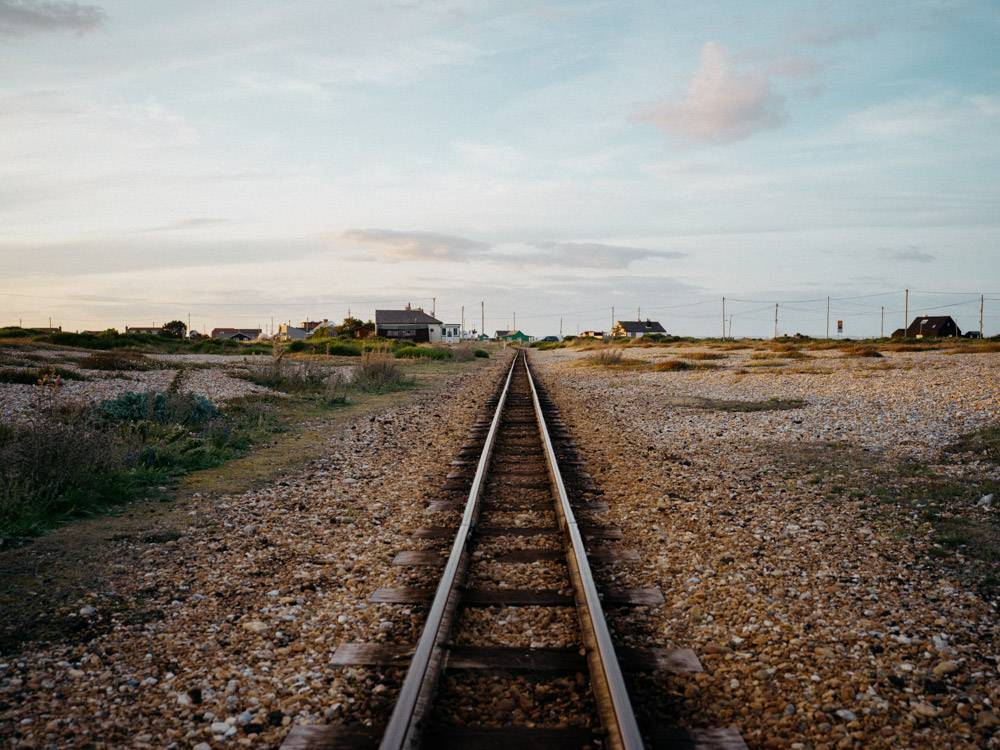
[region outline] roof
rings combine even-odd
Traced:
[[[495,335],[496,338],[501,338],[507,336],[511,334],[511,330],[496,330]]]
[[[401,325],[424,324],[441,324],[441,321],[429,315],[421,310],[376,310],[375,315],[376,325]]]
[[[641,333],[665,333],[666,331],[659,322],[648,320],[642,321],[617,321],[617,325],[622,327],[628,334]]]
[[[229,337],[241,334],[250,338],[256,338],[261,335],[262,329],[230,328],[224,327],[222,328],[213,328],[211,334],[212,338],[218,338],[224,336]]]

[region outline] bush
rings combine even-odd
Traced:
[[[669,371],[674,371],[689,370],[693,368],[692,364],[683,360],[673,359],[658,362],[654,364],[653,369],[658,372]]]
[[[880,358],[884,356],[873,346],[868,346],[858,345],[849,348],[844,353],[845,357]]]
[[[50,366],[37,369],[26,369],[4,368],[0,369],[0,383],[8,383],[38,385],[42,380],[51,380],[57,378],[64,380],[89,380],[83,374],[71,369],[55,366]]]
[[[287,350],[290,352],[295,353],[304,351],[307,347],[306,342],[301,340],[297,340],[289,343]]]
[[[330,355],[347,356],[360,356],[362,353],[362,347],[354,343],[340,342],[326,343],[325,353]]]
[[[399,389],[410,385],[412,381],[405,377],[401,369],[387,353],[379,353],[366,353],[361,364],[356,368],[353,380],[353,385],[360,390],[369,393],[381,393]]]
[[[474,356],[477,358],[489,358],[490,356],[489,352],[483,349],[474,349]]]
[[[438,347],[408,346],[395,350],[395,357],[400,358],[441,360],[453,357],[451,351],[445,348]]]

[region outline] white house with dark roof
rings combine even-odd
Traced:
[[[404,339],[416,342],[427,342],[434,343],[441,342],[443,336],[442,331],[444,324],[439,320],[419,309],[412,309],[409,304],[404,310],[375,310],[376,335],[382,337],[393,339]]]

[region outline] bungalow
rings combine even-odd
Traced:
[[[578,338],[586,338],[603,339],[605,335],[603,331],[591,330],[585,330],[579,334]]]
[[[435,343],[442,341],[442,322],[418,308],[414,309],[408,304],[404,310],[375,310],[375,317],[376,335],[381,337],[414,341]]]
[[[252,341],[260,338],[262,331],[261,329],[249,329],[227,328],[213,328],[211,334],[211,338],[217,340],[246,341]]]
[[[125,325],[125,334],[158,335],[162,334],[162,327],[156,326],[131,326]]]
[[[647,319],[644,321],[617,321],[610,334],[614,337],[642,338],[646,334],[657,333],[664,334],[665,330],[659,322]]]
[[[922,316],[914,319],[906,330],[906,336],[910,338],[937,337],[956,337],[961,336],[961,331],[951,316]]]

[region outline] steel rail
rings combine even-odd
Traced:
[[[557,496],[556,507],[560,523],[567,538],[567,564],[573,584],[583,640],[586,648],[592,686],[603,727],[607,733],[610,745],[617,750],[640,750],[644,745],[605,618],[580,531],[571,507],[531,371],[527,364],[527,356],[523,352],[532,398],[552,482]]]
[[[450,625],[460,597],[459,592],[468,564],[468,542],[477,520],[484,481],[518,357],[514,357],[483,447],[459,527],[422,631],[395,705],[379,746],[381,750],[401,750],[418,747],[424,715],[432,702],[442,661],[444,642],[449,635]]]

